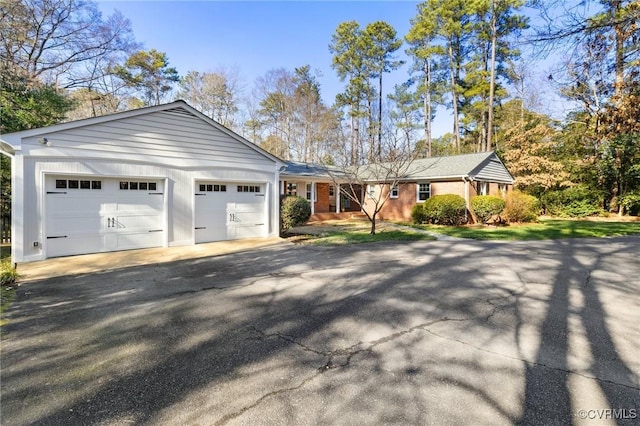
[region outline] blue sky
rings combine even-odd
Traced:
[[[322,97],[329,106],[334,102],[335,95],[343,90],[344,84],[340,82],[331,66],[331,55],[328,49],[331,37],[339,23],[354,19],[363,27],[371,22],[382,20],[392,25],[401,39],[409,31],[410,21],[416,14],[417,1],[159,1],[155,0],[133,1],[102,1],[98,2],[103,14],[108,15],[116,9],[122,12],[132,23],[136,39],[144,44],[145,49],[153,48],[167,54],[171,66],[176,67],[181,76],[190,71],[213,71],[222,66],[238,68],[245,86],[245,94],[249,94],[256,78],[275,68],[283,67],[290,70],[308,63],[314,71],[319,69]],[[440,135],[451,130],[449,111],[441,111],[434,123],[434,135]],[[387,75],[385,83],[387,91],[408,78],[408,64],[401,69]],[[399,55],[404,59],[404,46]]]
[[[307,2],[303,1],[175,1],[100,1],[99,5],[105,16],[119,9],[131,22],[137,40],[143,43],[146,49],[154,48],[167,54],[171,66],[176,67],[182,76],[191,70],[204,71],[213,71],[219,66],[237,66],[249,89],[257,76],[263,75],[270,69],[281,67],[291,69],[307,64],[321,72],[321,88],[325,102],[331,104],[343,87],[331,66],[331,55],[328,49],[331,37],[339,23],[349,20],[356,20],[363,26],[377,20],[383,20],[395,27],[400,38],[409,30],[409,19],[415,15],[418,2],[402,1],[354,1],[350,2],[334,1]],[[394,80],[405,80],[408,76],[406,69],[394,73]]]

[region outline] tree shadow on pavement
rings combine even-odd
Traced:
[[[478,242],[413,242],[334,247],[295,246],[273,247],[239,254],[117,270],[101,274],[62,277],[21,286],[3,339],[2,374],[3,424],[194,423],[222,424],[241,419],[243,423],[348,423],[352,422],[421,423],[433,422],[498,423],[526,422],[531,418],[546,419],[547,408],[565,419],[570,407],[566,379],[556,377],[566,364],[551,371],[537,369],[551,344],[559,359],[567,359],[566,325],[569,284],[560,285],[562,275],[580,270],[579,261],[563,266],[548,300],[528,293],[526,276],[530,276],[561,251],[570,257],[574,247],[540,243],[539,260],[531,262],[531,245]],[[541,345],[534,363],[517,346],[517,327],[543,316],[529,306],[546,307],[546,319],[540,323]],[[601,334],[606,323],[594,319],[593,331]],[[618,251],[629,250],[630,243],[622,242]]]

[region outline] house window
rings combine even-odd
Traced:
[[[121,190],[144,190],[155,191],[158,185],[154,182],[149,182],[127,181],[120,181],[119,186]],[[100,189],[101,183],[96,181],[98,188],[96,189]],[[199,186],[202,188],[202,185]],[[93,188],[93,181],[92,186]]]
[[[287,195],[291,195],[293,196],[297,195],[297,183],[287,183]]]
[[[98,181],[84,180],[77,180],[73,179],[73,180],[58,179],[54,182],[57,189],[64,189],[68,188],[73,189],[101,189],[102,181],[96,180]]]
[[[246,192],[257,193],[261,192],[261,188],[260,186],[242,185],[238,185],[237,188],[237,192]]]
[[[430,183],[419,183],[417,189],[417,201],[421,202],[426,200],[430,198],[431,192],[431,188]]]
[[[477,194],[480,195],[488,195],[489,191],[489,183],[487,182],[478,182]]]
[[[331,197],[335,196],[335,187],[332,185],[330,185],[329,188],[329,196]]]
[[[367,187],[367,193],[369,197],[373,199],[375,196],[375,185],[368,184]]]
[[[306,199],[310,201],[311,201],[312,195],[313,183],[307,183],[306,186]],[[317,196],[314,192],[313,197],[313,201],[317,201]]]
[[[390,190],[390,198],[398,198],[399,193],[399,189],[398,184],[396,184],[392,186]]]

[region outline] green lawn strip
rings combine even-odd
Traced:
[[[7,245],[5,246],[0,246],[0,314],[2,314],[11,304],[15,298],[15,281],[17,278],[17,274],[11,263],[11,246]],[[4,318],[0,318],[0,326],[4,325],[6,321]]]
[[[368,230],[363,230],[353,231],[349,230],[345,231],[336,230],[335,232],[330,232],[310,241],[314,245],[340,245],[366,243],[388,241],[405,241],[428,240],[435,240],[435,238],[424,233],[408,230],[392,230],[378,231],[375,235],[371,235]]]
[[[456,237],[483,240],[536,240],[570,238],[622,236],[640,234],[640,222],[621,222],[551,219],[545,219],[536,223],[511,225],[507,226],[491,226],[477,225],[456,227],[452,226],[420,225],[419,228],[434,232]]]

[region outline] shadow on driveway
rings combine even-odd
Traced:
[[[475,241],[391,243],[333,247],[279,245],[226,256],[208,257],[33,281],[21,286],[2,333],[2,424],[86,424],[369,423],[564,424],[578,421],[578,409],[640,409],[638,378],[638,320],[640,263],[635,254],[640,238],[509,243]],[[615,419],[615,423],[634,423],[632,419]]]

